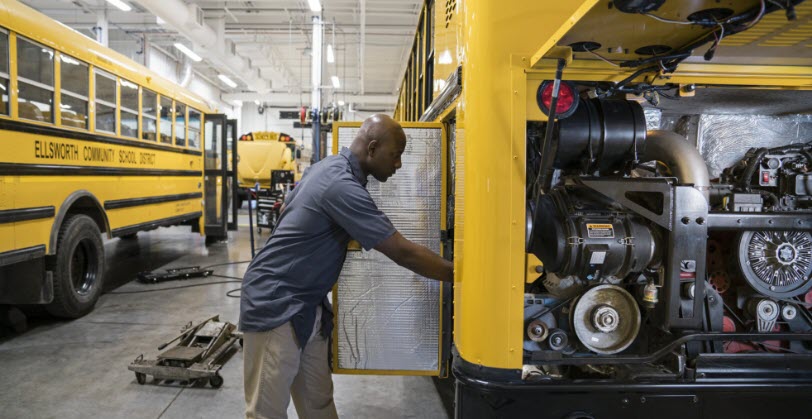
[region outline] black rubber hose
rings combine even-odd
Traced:
[[[745,170],[742,176],[739,180],[739,188],[745,191],[750,192],[750,182],[754,174],[759,163],[763,158],[770,150],[765,148],[760,148],[753,157],[749,160]]]

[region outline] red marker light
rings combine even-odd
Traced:
[[[556,107],[556,117],[560,119],[568,117],[574,113],[577,108],[578,98],[577,92],[575,88],[572,84],[565,82],[561,82],[559,88],[558,99]],[[554,81],[547,80],[542,82],[537,92],[537,104],[544,114],[549,116],[549,111],[552,104],[552,97],[554,86]]]
[[[769,183],[770,181],[770,176],[769,172],[765,172],[762,172],[762,183]]]

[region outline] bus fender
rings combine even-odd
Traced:
[[[107,216],[99,200],[90,192],[86,190],[78,190],[69,195],[60,206],[52,225],[47,255],[55,255],[60,228],[62,224],[69,212],[74,212],[85,213],[93,218],[99,226],[100,230],[106,233],[107,238],[111,238],[109,223]],[[80,199],[83,211],[72,211]],[[88,203],[90,203],[90,207],[88,209]]]

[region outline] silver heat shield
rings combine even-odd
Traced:
[[[765,116],[761,115],[717,115],[705,114],[700,116],[697,143],[699,151],[707,163],[711,177],[718,177],[722,170],[735,164],[741,159],[750,148],[772,148],[790,144],[809,142],[812,138],[812,115]]]
[[[338,370],[380,370],[439,371],[440,319],[440,283],[425,278],[397,265],[378,251],[349,251],[337,284],[335,338],[337,342]],[[407,146],[402,158],[402,168],[384,184],[370,176],[367,188],[376,204],[388,217],[403,236],[436,252],[440,251],[442,163],[442,133],[440,128],[406,128]],[[354,127],[340,127],[338,133],[339,148],[349,146],[359,130]]]

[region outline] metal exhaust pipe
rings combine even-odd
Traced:
[[[680,184],[692,185],[701,192],[707,201],[709,196],[710,184],[710,179],[708,170],[704,160],[697,149],[681,136],[671,131],[657,130],[647,131],[645,154],[647,160],[655,160],[666,166],[673,176],[677,178]]]

